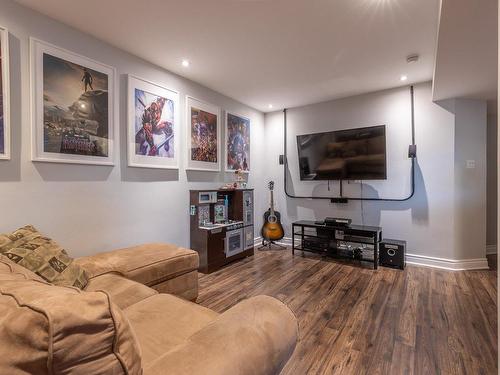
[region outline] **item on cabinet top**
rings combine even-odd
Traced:
[[[244,176],[245,174],[243,170],[240,169],[235,171],[235,180],[233,184],[232,185],[234,189],[242,189],[246,188],[247,184]]]

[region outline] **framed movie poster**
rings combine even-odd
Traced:
[[[179,130],[179,93],[147,81],[128,75],[128,165],[134,167],[173,169],[178,169],[179,141],[180,137]]]
[[[30,38],[31,49],[32,89],[32,161],[105,165],[113,165],[114,133],[113,109],[114,105],[114,68],[41,41]]]
[[[10,158],[10,112],[10,106],[9,97],[10,93],[9,78],[9,59],[8,36],[8,30],[4,28],[0,27],[0,159],[4,159],[9,160]]]
[[[225,142],[226,145],[225,150],[226,171],[235,171],[240,170],[244,172],[250,172],[250,120],[245,117],[227,112],[226,113]]]
[[[220,126],[219,122],[220,114],[220,108],[215,106],[198,100],[188,96],[186,99],[187,129],[187,169],[192,170],[220,171]]]

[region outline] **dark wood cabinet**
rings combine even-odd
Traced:
[[[210,273],[231,262],[254,254],[253,240],[254,226],[253,215],[254,217],[253,189],[239,189],[235,190],[190,190],[190,226],[191,248],[199,253],[200,261],[199,272]]]

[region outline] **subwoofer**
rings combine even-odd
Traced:
[[[379,265],[394,268],[398,268],[403,270],[406,265],[405,255],[406,251],[406,241],[390,239],[383,239],[379,246]]]

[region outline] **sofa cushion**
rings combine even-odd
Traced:
[[[199,263],[198,252],[170,244],[160,243],[151,243],[112,251],[76,259],[75,261],[85,269],[92,276],[115,270],[121,273],[128,278],[146,285],[151,286],[185,273],[192,271],[197,270]]]
[[[74,286],[82,289],[87,283],[88,279],[83,268],[74,263],[72,258],[54,241],[38,232],[33,226],[29,225],[7,234],[0,234],[0,252],[12,261],[35,273],[47,281],[56,285],[67,286]]]
[[[115,303],[118,307],[122,309],[134,304],[146,298],[158,293],[157,291],[151,288],[113,273],[107,273],[90,279],[84,291],[104,291],[109,295],[113,303]]]
[[[0,285],[0,373],[5,374],[126,374],[134,375],[143,373],[139,348],[134,334],[123,312],[113,304],[104,292],[83,292],[76,288],[59,287],[43,282],[28,280],[19,280],[9,281],[3,280]]]
[[[164,281],[150,287],[161,293],[173,294],[173,295],[192,301],[196,301],[198,294],[198,272],[195,270]]]
[[[171,349],[187,340],[187,338],[207,325],[219,316],[217,313],[204,307],[171,295],[165,294],[158,294],[137,303],[123,310],[137,336],[138,342],[142,349],[142,357],[144,365],[154,360]]]
[[[33,272],[13,262],[5,256],[0,253],[0,281],[5,280],[34,280],[42,282],[46,281],[40,277]]]

